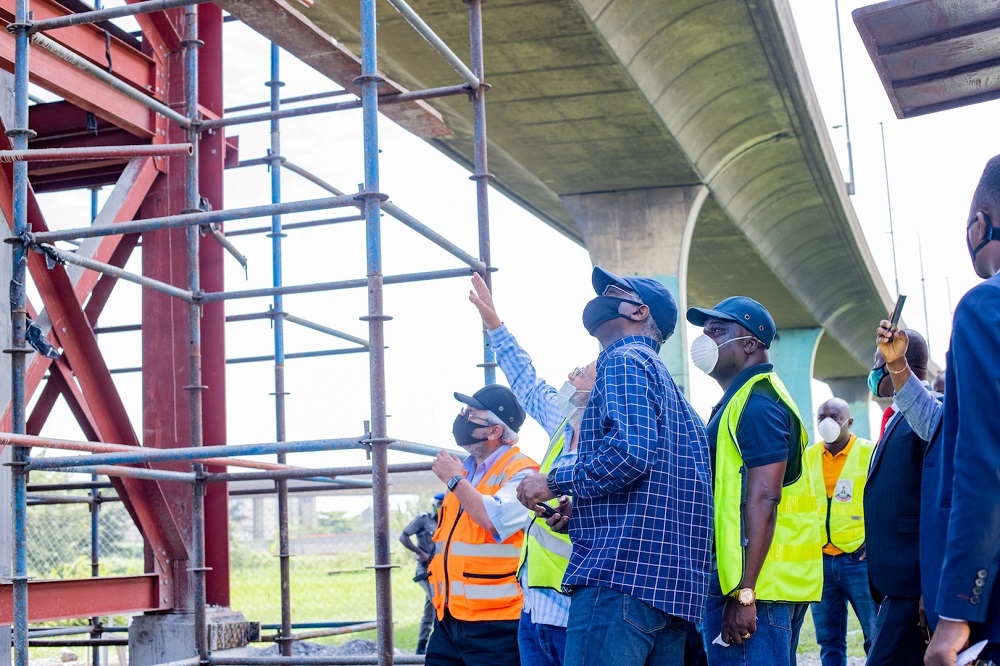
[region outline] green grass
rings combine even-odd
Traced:
[[[376,619],[374,572],[363,568],[370,565],[374,558],[365,553],[351,553],[334,556],[296,556],[291,559],[290,592],[292,623],[330,621],[372,621]],[[249,620],[270,623],[280,622],[280,579],[277,559],[267,563],[231,570],[231,605]],[[395,645],[405,650],[413,650],[416,644],[419,621],[424,603],[424,593],[421,587],[412,581],[413,561],[407,561],[392,571],[392,595]],[[319,642],[336,644],[355,638],[375,639],[375,631],[368,631],[350,635],[315,639]]]

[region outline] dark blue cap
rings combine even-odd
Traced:
[[[703,326],[708,318],[714,318],[735,322],[744,327],[764,344],[765,348],[769,348],[776,334],[776,328],[772,317],[766,308],[752,298],[741,296],[734,296],[725,299],[712,309],[692,308],[687,309],[686,317],[689,322],[697,326]]]
[[[492,384],[484,387],[470,396],[455,392],[454,396],[458,401],[475,408],[491,412],[516,433],[525,420],[526,416],[523,409],[514,395],[507,387],[497,384]]]
[[[433,496],[433,499],[437,502],[442,502],[444,498],[445,494],[443,493],[438,493]]]
[[[592,283],[596,293],[601,296],[607,287],[612,284],[638,295],[642,302],[649,307],[651,315],[665,341],[675,330],[677,319],[677,306],[673,297],[663,284],[653,278],[637,277],[621,278],[595,265],[592,275]]]

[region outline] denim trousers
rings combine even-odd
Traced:
[[[856,554],[845,553],[834,555],[823,553],[824,575],[823,594],[821,602],[810,604],[820,651],[821,666],[847,666],[847,644],[848,602],[854,610],[859,620],[864,636],[864,650],[868,654],[875,632],[877,608],[871,594],[866,560],[856,560]]]
[[[530,614],[522,611],[518,631],[518,642],[522,664],[526,666],[562,666],[564,660],[567,631],[565,627],[546,624],[537,624],[532,621]]]
[[[756,632],[742,644],[725,647],[712,642],[721,634],[723,613],[728,598],[721,593],[717,571],[710,584],[704,619],[702,625],[702,633],[710,666],[791,666],[796,663],[794,651],[798,641],[798,630],[801,626],[806,604],[758,601],[756,605]]]
[[[566,642],[565,665],[570,666],[676,666],[683,665],[686,630],[685,620],[658,609],[632,596],[604,587],[576,587],[572,594]]]

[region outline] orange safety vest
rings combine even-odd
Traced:
[[[501,543],[497,543],[493,535],[470,518],[453,492],[448,492],[442,503],[434,536],[436,554],[428,565],[429,580],[433,593],[432,601],[439,620],[443,619],[446,606],[455,619],[474,621],[517,620],[521,616],[522,594],[516,575],[523,539],[523,531],[518,531]],[[522,470],[539,466],[513,446],[486,471],[476,488],[480,493],[490,496],[496,493],[509,479]]]

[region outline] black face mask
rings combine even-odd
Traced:
[[[457,444],[464,447],[471,446],[486,440],[478,438],[473,434],[475,430],[486,427],[469,421],[463,416],[460,413],[456,418],[453,424],[453,435]]]
[[[992,227],[990,218],[984,213],[982,213],[985,225],[985,232],[983,240],[974,249],[970,244],[968,238],[968,227],[975,223],[976,218],[967,226],[967,247],[974,267],[975,265],[976,256],[989,243],[995,240],[1000,240],[1000,227]]]
[[[618,298],[606,296],[598,296],[587,303],[582,315],[583,323],[590,335],[594,336],[597,327],[606,322],[620,317],[628,319],[628,316],[619,313],[619,307],[623,300]]]

